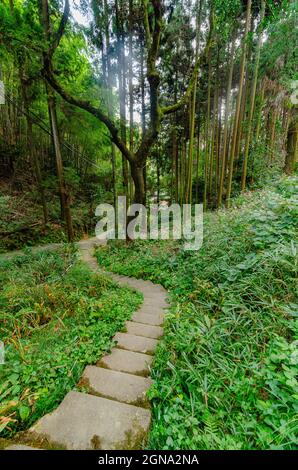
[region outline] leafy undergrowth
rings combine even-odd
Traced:
[[[5,365],[0,365],[0,430],[3,437],[12,435],[17,431],[28,428],[36,419],[55,408],[64,397],[67,392],[75,387],[86,364],[95,364],[102,354],[110,350],[113,344],[112,336],[122,328],[141,301],[141,295],[127,289],[120,288],[105,276],[92,273],[86,265],[77,261],[76,254],[71,247],[66,247],[57,252],[45,252],[33,255],[28,251],[26,255],[7,261],[0,258],[0,300],[1,322],[0,337],[5,345]]]
[[[0,178],[0,253],[18,249],[28,246],[43,245],[51,243],[62,243],[67,241],[66,231],[60,217],[60,201],[54,189],[54,182],[46,192],[46,198],[52,202],[48,207],[49,215],[49,221],[44,227],[43,220],[43,214],[38,193],[32,187],[32,183],[27,189],[27,184],[22,190],[11,192],[8,184],[5,184]],[[95,223],[92,215],[90,212],[90,206],[87,201],[74,198],[71,205],[73,226],[75,236],[75,240],[80,240],[84,235],[88,233]]]
[[[298,381],[298,319],[297,272],[298,178],[284,178],[272,189],[241,196],[230,210],[206,215],[204,245],[199,252],[185,252],[177,242],[139,242],[126,246],[116,243],[98,250],[99,263],[116,272],[161,282],[173,295],[173,307],[167,317],[165,335],[157,353],[153,371],[154,384],[150,392],[153,408],[153,423],[149,447],[158,449],[298,449]]]

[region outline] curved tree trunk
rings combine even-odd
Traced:
[[[133,201],[136,204],[141,204],[146,205],[145,183],[144,178],[143,165],[139,165],[138,162],[136,163],[132,163],[131,166],[131,173],[135,188],[135,191]]]

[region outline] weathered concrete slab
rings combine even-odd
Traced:
[[[147,296],[153,298],[155,297],[159,299],[166,298],[167,298],[167,292],[162,289],[164,288],[146,286],[141,285],[137,288],[143,292],[144,296]]]
[[[164,308],[158,307],[144,307],[143,305],[141,306],[140,306],[139,310],[136,311],[137,314],[144,314],[148,315],[157,316],[163,315],[166,313]]]
[[[119,450],[141,449],[146,438],[150,424],[150,411],[143,408],[125,404],[103,398],[77,392],[69,392],[61,404],[54,412],[43,417],[28,431],[32,439],[42,439],[51,445],[70,450],[90,450],[94,449],[111,450]]]
[[[170,306],[169,302],[168,302],[164,299],[153,298],[146,296],[144,298],[143,307],[146,308],[157,308],[168,309]]]
[[[91,253],[94,248],[106,245],[106,240],[100,240],[96,237],[92,237],[85,240],[82,240],[76,243],[79,249],[82,250],[89,250]]]
[[[110,273],[107,273],[111,278],[121,286],[124,287],[128,287],[135,290],[142,292],[142,290],[137,279],[130,278],[112,273],[108,272]]]
[[[167,290],[162,286],[161,285],[153,284],[153,283],[150,285],[146,284],[148,285],[143,286],[145,290],[151,293],[154,293],[155,296],[160,297],[166,297],[168,294]]]
[[[128,285],[149,295],[154,296],[152,295],[161,296],[167,296],[167,292],[162,286],[158,285],[155,284],[150,281],[145,281],[140,279],[132,278],[112,273],[110,273],[111,276],[120,283],[122,284]]]
[[[149,372],[149,367],[151,364],[153,359],[152,356],[140,353],[128,351],[123,349],[114,348],[111,354],[102,358],[97,365],[104,368],[122,372],[124,372],[140,376],[148,376]]]
[[[87,366],[80,382],[90,388],[90,393],[94,394],[128,404],[142,406],[148,406],[148,400],[146,392],[150,387],[152,383],[151,379],[121,372],[115,371],[93,366]]]
[[[140,323],[128,321],[126,323],[126,332],[133,335],[143,336],[149,338],[158,339],[162,337],[163,335],[163,330],[161,327],[157,326],[147,325]]]
[[[113,278],[119,282],[121,284],[135,288],[136,288],[139,286],[138,281],[139,280],[135,279],[120,275],[112,273],[109,273],[111,276]]]
[[[164,315],[158,315],[142,314],[138,312],[137,312],[133,315],[132,320],[135,322],[146,324],[148,325],[159,326],[163,325],[164,321]]]
[[[158,343],[158,341],[154,339],[141,336],[134,335],[127,333],[117,333],[114,338],[115,341],[117,341],[117,347],[127,350],[147,354],[153,355]]]
[[[90,254],[85,255],[84,253],[81,253],[81,260],[86,263],[87,263],[90,268],[94,271],[97,271],[98,269],[98,265],[96,261],[92,258],[88,259],[89,255]]]
[[[125,277],[117,274],[113,274],[109,273],[114,280],[120,283],[125,282]]]

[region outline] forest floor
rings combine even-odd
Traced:
[[[46,199],[52,203],[48,204],[49,216],[49,221],[45,226],[43,222],[43,215],[38,194],[31,182],[24,178],[19,177],[12,188],[8,180],[0,179],[0,253],[4,253],[8,251],[20,249],[30,246],[35,246],[39,244],[47,245],[53,243],[62,243],[67,242],[67,237],[65,233],[65,228],[61,222],[59,197],[55,191],[54,183],[47,188],[46,193]],[[72,201],[72,209],[73,223],[76,241],[81,239],[95,223],[93,218],[90,214],[90,208],[86,200],[75,198]]]
[[[165,334],[158,348],[152,372],[154,383],[148,394],[152,404],[153,422],[149,444],[151,449],[293,449],[298,447],[297,387],[298,343],[297,251],[298,205],[297,195],[298,177],[284,178],[264,191],[246,194],[235,200],[231,209],[205,214],[205,245],[197,252],[185,252],[179,242],[138,242],[128,245],[114,242],[97,250],[98,263],[109,271],[161,283],[172,295],[172,309],[166,317]],[[141,301],[139,294],[116,286],[112,281],[92,272],[78,261],[72,248],[66,245],[57,252],[26,253],[24,257],[2,260],[0,272],[0,306],[5,316],[3,335],[10,338],[7,353],[13,368],[2,368],[0,399],[9,405],[2,413],[8,420],[2,420],[2,435],[12,435],[18,430],[27,428],[42,415],[54,409],[69,390],[74,388],[85,365],[97,361],[99,351],[105,352],[111,348],[113,335],[120,329]]]

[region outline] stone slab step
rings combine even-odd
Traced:
[[[109,273],[112,278],[116,281],[120,283],[125,281],[125,276],[122,276],[117,274]]]
[[[138,280],[136,279],[131,278],[123,276],[116,275],[112,274],[112,278],[114,279],[122,285],[130,286],[132,288],[140,290],[140,284]]]
[[[91,390],[88,392],[106,398],[133,405],[148,407],[148,400],[146,392],[150,387],[152,383],[151,379],[111,370],[93,366],[87,366],[80,382]]]
[[[170,305],[166,300],[162,299],[158,299],[147,297],[144,298],[143,307],[146,308],[158,308],[167,309],[171,306]]]
[[[96,237],[94,237],[84,240],[82,240],[76,243],[76,244],[80,250],[89,250],[92,254],[94,250],[97,246],[98,247],[106,245],[106,240],[100,240]]]
[[[111,354],[102,358],[97,365],[104,368],[146,377],[149,373],[149,367],[153,360],[152,356],[140,353],[128,351],[123,349],[114,348]]]
[[[130,278],[123,276],[118,276],[117,274],[117,278],[114,274],[110,277],[113,277],[111,278],[120,284],[120,285],[124,287],[128,287],[132,289],[136,290],[142,293],[145,290],[149,288],[143,286],[140,281],[136,279]]]
[[[158,285],[155,284],[150,281],[146,281],[134,278],[132,278],[111,273],[111,276],[120,283],[128,285],[134,288],[149,294],[149,293],[154,294],[158,296],[162,296],[160,295],[166,296],[167,292],[162,286]]]
[[[164,294],[159,293],[151,292],[153,293],[146,292],[144,293],[143,294],[145,303],[153,303],[156,305],[161,304],[159,305],[164,307],[169,305],[167,300],[169,296]]]
[[[126,323],[126,331],[128,334],[142,336],[149,338],[158,339],[162,337],[163,335],[163,330],[161,327],[157,326],[147,325],[140,323],[128,321]]]
[[[135,322],[141,323],[154,326],[162,326],[164,322],[164,315],[160,315],[142,314],[138,312],[137,312],[133,315],[132,320]]]
[[[167,291],[162,288],[156,287],[154,284],[153,287],[145,287],[145,296],[160,301],[165,300],[167,299],[169,295],[168,291]]]
[[[123,349],[127,350],[146,354],[153,355],[158,343],[157,339],[148,338],[141,336],[134,335],[126,333],[118,333],[114,336],[114,340],[117,341],[117,347]]]
[[[165,311],[165,309],[160,307],[145,307],[142,305],[136,313],[141,314],[143,314],[155,316],[164,315]]]
[[[128,286],[130,282],[129,279],[129,278],[126,277],[118,274],[113,274],[115,273],[108,272],[107,274],[120,284]]]
[[[52,413],[41,418],[29,431],[30,439],[38,439],[57,447],[69,450],[129,450],[142,448],[150,425],[150,411],[143,408],[125,404],[103,398],[77,392],[69,392],[58,408]]]
[[[154,285],[152,287],[150,286],[141,286],[135,287],[142,291],[144,296],[147,297],[154,298],[154,297],[159,300],[166,299],[168,295],[167,291],[165,291]]]

